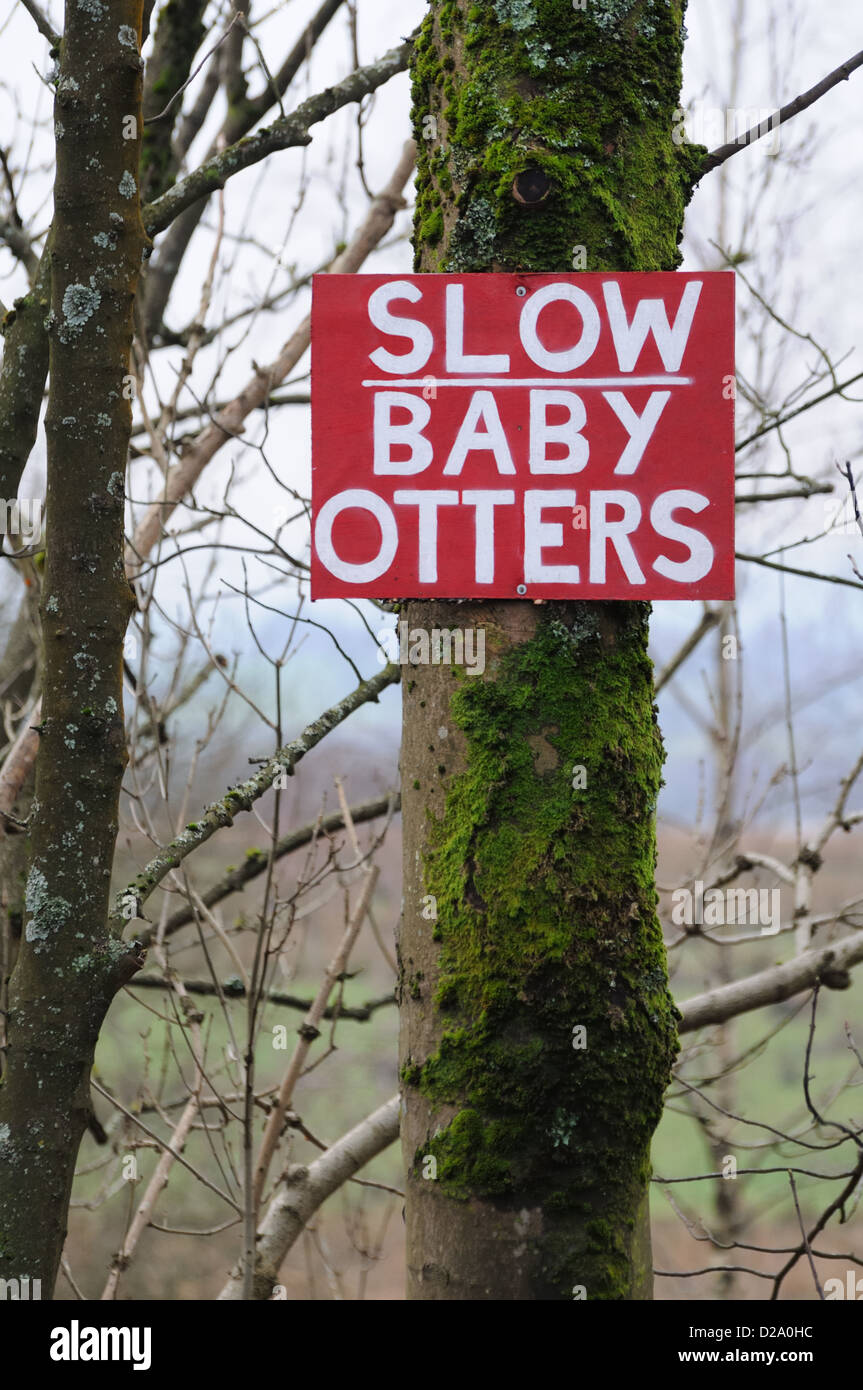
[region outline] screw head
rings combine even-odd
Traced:
[[[525,595],[527,592],[527,588],[525,584],[519,584],[517,587],[517,593],[520,595]]]
[[[519,285],[516,289],[516,295],[519,297],[524,297],[527,293],[526,287]]]

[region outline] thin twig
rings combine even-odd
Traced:
[[[863,590],[863,582],[856,581],[790,566],[779,564],[761,557],[735,552],[735,558],[742,561],[753,563],[778,571],[820,581]]]
[[[717,148],[708,155],[702,167],[701,177],[719,166],[732,156],[766,134],[771,132],[812,105],[840,82],[848,79],[855,70],[863,66],[863,51],[860,51],[825,77],[821,82],[782,107],[767,120],[750,129],[736,140]]]
[[[300,1036],[268,1120],[261,1146],[255,1175],[254,1206],[259,1207],[267,1174],[281,1134],[285,1117],[309,1049],[319,1034],[318,1025],[321,1020],[332,989],[344,971],[351,951],[368,910],[380,870],[375,865],[366,877],[360,897],[334,957],[327,969],[315,1000],[299,1030]]]
[[[208,1179],[204,1173],[197,1169],[146,1125],[141,1121],[139,1117],[125,1107],[95,1080],[91,1078],[92,1087],[154,1141],[160,1148],[192,1173],[201,1183],[218,1196],[239,1213],[240,1208],[237,1202]]]
[[[825,1294],[819,1281],[805,1227],[802,1216],[793,1172],[789,1168],[788,1176],[805,1249],[815,1284],[819,1299],[825,1301]]]
[[[162,110],[145,121],[145,125],[151,125],[168,115],[176,101],[194,80],[209,60],[225,42],[241,18],[240,13],[235,13],[233,18],[222,35],[208,52],[204,56],[186,81],[176,91]]]

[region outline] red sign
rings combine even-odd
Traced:
[[[312,324],[313,523],[312,597],[491,597],[629,599],[729,599],[734,593],[734,275],[716,272],[549,275],[320,275],[314,281]]]

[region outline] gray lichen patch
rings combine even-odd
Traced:
[[[618,27],[630,16],[634,7],[634,0],[596,0],[591,9],[591,15],[598,28],[605,31]]]
[[[118,188],[121,195],[125,198],[130,199],[134,197],[137,190],[137,185],[134,177],[127,169],[123,174],[119,182]]]
[[[101,0],[77,0],[78,9],[88,15],[92,20],[97,21],[101,20],[107,12],[107,5]]]
[[[497,233],[497,220],[493,207],[489,201],[478,196],[470,205],[454,230],[450,258],[451,270],[456,271],[472,269],[475,263],[492,257]]]
[[[118,35],[118,39],[121,45],[137,50],[138,45],[137,40],[137,35],[134,29],[128,25],[123,25],[119,27]]]
[[[68,342],[70,337],[77,337],[98,309],[102,298],[98,290],[80,283],[73,283],[66,288],[62,302],[63,324],[61,331],[61,336],[64,342]]]
[[[498,20],[504,23],[508,23],[517,31],[522,31],[534,27],[537,23],[537,17],[534,5],[531,0],[495,0],[495,10]]]
[[[48,891],[47,879],[38,867],[34,866],[30,871],[25,890],[25,907],[28,918],[25,929],[26,941],[33,945],[36,952],[40,950],[39,943],[45,941],[66,924],[72,911],[71,904],[60,896],[51,896]]]

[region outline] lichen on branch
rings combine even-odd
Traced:
[[[292,775],[296,764],[316,745],[363,704],[376,701],[383,690],[401,679],[400,667],[390,663],[377,675],[362,683],[349,695],[318,717],[295,739],[276,752],[256,774],[228,790],[225,796],[212,803],[153,859],[116,899],[111,916],[112,929],[120,932],[132,916],[139,915],[146,901],[169,873],[220,829],[232,824],[238,814],[249,811],[255,802],[269,790],[280,775]],[[145,943],[149,940],[149,933],[137,931],[136,937]]]

